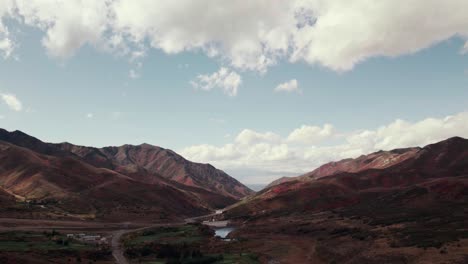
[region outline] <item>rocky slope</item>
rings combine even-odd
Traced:
[[[131,215],[130,210],[137,214],[168,215],[194,215],[206,212],[211,209],[224,207],[253,192],[225,173],[207,164],[192,163],[170,150],[144,144],[137,146],[126,145],[119,147],[98,148],[78,146],[67,143],[56,144],[46,143],[19,131],[10,132],[0,129],[0,197],[3,203],[7,203],[15,199],[53,203],[56,211],[66,215],[80,214],[100,217],[112,215]]]
[[[58,217],[103,218],[114,216],[137,217],[170,217],[178,215],[194,215],[210,211],[203,206],[193,197],[180,190],[164,184],[145,184],[134,180],[127,176],[105,168],[97,168],[71,157],[61,158],[37,153],[25,148],[16,146],[5,142],[0,142],[0,185],[5,192],[16,195],[17,201],[22,201],[29,206],[37,204],[48,214],[41,214]],[[36,211],[35,207],[31,207],[30,213]]]
[[[277,213],[327,210],[337,208],[346,207],[396,191],[405,192],[407,188],[418,186],[425,189],[430,195],[442,196],[446,193],[451,193],[454,197],[466,195],[466,177],[468,177],[468,140],[456,137],[421,148],[412,148],[378,152],[352,159],[329,163],[309,173],[267,188],[239,204],[228,212],[231,216]]]
[[[265,263],[393,263],[468,263],[468,220],[466,216],[468,205],[468,140],[455,137],[421,148],[414,148],[375,153],[357,158],[328,164],[310,173],[267,188],[235,205],[218,217],[228,219],[238,224],[238,228],[228,235],[238,241],[246,241],[242,248],[248,248],[257,253]]]
[[[235,199],[239,199],[254,192],[224,172],[208,164],[204,164],[191,162],[171,150],[147,144],[135,145],[125,145],[118,147],[111,147],[97,148],[78,146],[67,143],[63,143],[54,145],[58,148],[74,154],[80,157],[87,162],[97,167],[102,167],[112,169],[124,173],[133,175],[143,181],[151,182],[155,180],[153,176],[157,177],[161,176],[169,180],[188,186],[196,187]]]
[[[370,169],[383,169],[392,166],[415,156],[420,150],[420,148],[413,148],[397,149],[389,151],[380,151],[367,155],[363,155],[355,159],[345,159],[335,162],[329,162],[310,172],[300,176],[294,177],[283,177],[270,183],[267,187],[271,187],[289,181],[306,181],[325,177],[344,172],[356,173],[362,171]]]

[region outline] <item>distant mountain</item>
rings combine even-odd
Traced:
[[[285,182],[297,180],[301,179],[300,178],[300,176],[294,177],[289,177],[285,176],[275,180],[268,184],[265,188],[267,188],[284,183]]]
[[[187,160],[173,151],[148,144],[144,144],[136,146],[130,145],[126,145],[118,147],[107,147],[99,149],[77,146],[67,143],[56,145],[61,149],[71,152],[84,159],[89,163],[99,167],[103,167],[120,171],[124,173],[139,174],[134,177],[139,177],[146,175],[146,180],[152,181],[151,176],[156,175],[189,186],[201,188],[221,195],[238,199],[253,193],[250,189],[239,182],[224,172],[215,168],[209,164],[194,163]]]
[[[277,184],[273,184],[239,204],[234,206],[227,214],[233,216],[285,213],[328,210],[345,207],[373,200],[391,193],[400,192],[405,193],[408,189],[417,186],[424,189],[424,196],[434,196],[452,199],[463,197],[467,198],[468,176],[468,140],[459,137],[455,137],[421,148],[411,148],[388,151],[381,151],[357,158],[328,163],[311,172],[301,176],[284,179]]]
[[[270,183],[267,187],[271,187],[289,181],[306,181],[314,179],[317,179],[345,172],[354,173],[370,169],[383,169],[392,166],[415,156],[422,148],[413,148],[397,149],[389,151],[380,151],[367,155],[363,155],[355,159],[346,159],[336,162],[331,162],[321,166],[313,171],[297,177],[283,177]]]
[[[68,143],[53,144],[44,142],[19,131],[9,132],[0,128],[0,202],[11,203],[13,199],[31,201],[42,204],[47,202],[49,208],[58,216],[86,215],[99,218],[115,216],[119,217],[136,215],[140,216],[145,215],[154,217],[183,216],[205,213],[212,209],[224,207],[253,192],[230,176],[208,164],[191,163],[173,151],[145,144],[137,146],[127,145],[116,147],[98,148],[78,146]]]

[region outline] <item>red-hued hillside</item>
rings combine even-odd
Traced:
[[[232,208],[227,214],[233,216],[278,213],[326,210],[349,206],[393,192],[404,191],[415,186],[426,189],[427,194],[453,199],[462,197],[467,198],[468,158],[468,140],[459,137],[455,137],[421,148],[412,148],[378,152],[352,159],[329,163],[310,173],[267,188],[258,193],[254,196]]]
[[[367,155],[363,155],[355,159],[346,159],[335,162],[330,162],[321,166],[313,171],[297,177],[283,177],[270,183],[267,187],[269,187],[289,181],[293,181],[297,180],[302,181],[307,181],[312,179],[316,179],[329,176],[340,173],[347,172],[354,173],[370,169],[383,169],[392,166],[416,155],[420,150],[420,148],[407,148],[403,149],[397,149],[389,151],[380,151]]]
[[[114,215],[123,215],[130,217],[141,214],[154,217],[165,216],[190,215],[203,213],[209,211],[199,204],[195,198],[167,185],[145,184],[136,181],[129,177],[108,169],[97,168],[71,157],[61,158],[37,153],[28,149],[0,141],[0,187],[7,192],[15,195],[18,199],[39,202],[64,217],[71,217],[78,215],[94,218],[105,218]]]
[[[422,149],[418,148],[407,148],[403,149],[397,149],[389,151],[380,151],[367,155],[363,155],[355,159],[347,159],[336,162],[331,162],[324,165],[311,172],[300,177],[306,177],[316,179],[344,172],[355,173],[366,170],[373,169],[384,169],[400,163],[410,158],[412,158]]]
[[[207,164],[191,163],[172,151],[144,144],[139,146],[126,145],[121,147],[98,148],[77,146],[67,143],[56,144],[46,143],[19,131],[11,132],[0,129],[0,199],[2,203],[17,200],[54,201],[54,207],[65,215],[82,214],[104,217],[115,214],[120,214],[129,216],[133,213],[179,216],[195,215],[206,212],[210,209],[221,208],[234,203],[238,199],[252,192],[249,189],[223,172]]]
[[[200,188],[226,196],[238,199],[253,193],[251,190],[224,172],[208,164],[195,163],[187,160],[173,151],[148,144],[137,145],[139,146],[127,145],[119,147],[110,147],[102,148],[101,152],[109,158],[116,168],[135,169],[142,168],[150,174],[156,174],[173,181],[186,185]]]
[[[111,169],[128,175],[140,181],[151,183],[155,181],[160,181],[161,177],[170,181],[186,186],[199,188],[210,192],[236,200],[253,193],[250,189],[239,182],[222,171],[208,164],[195,163],[187,160],[173,151],[148,144],[142,144],[137,146],[131,145],[126,145],[118,147],[107,147],[99,149],[90,147],[77,146],[67,143],[64,143],[55,145],[62,150],[68,151],[80,157],[87,162],[97,167],[102,167]]]
[[[254,192],[224,172],[208,164],[204,164],[191,162],[171,150],[147,144],[135,145],[125,145],[118,147],[113,147],[97,148],[78,146],[67,143],[56,144],[57,147],[75,154],[94,166],[112,169],[132,176],[142,181],[148,182],[159,181],[158,176],[181,184],[187,186],[200,188],[217,194],[235,199],[239,199]]]

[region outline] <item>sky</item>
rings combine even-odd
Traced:
[[[279,177],[297,175],[310,171],[327,162],[383,150],[429,144],[454,136],[468,137],[468,2],[464,0],[387,0],[375,1],[357,0],[227,1],[201,0],[141,1],[121,0],[0,0],[0,127],[10,130],[20,130],[48,142],[68,142],[96,147],[147,143],[172,149],[192,161],[210,163],[246,184],[265,184]]]

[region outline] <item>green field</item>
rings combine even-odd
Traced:
[[[203,232],[198,226],[190,225],[184,225],[186,226],[174,227],[164,227],[156,228],[132,234],[125,238],[124,242],[127,247],[131,247],[154,242],[156,243],[177,244],[190,244],[199,242],[203,240],[206,236]]]
[[[82,250],[93,250],[95,247],[75,241],[69,240],[63,235],[57,233],[19,232],[13,231],[11,232],[0,233],[0,251],[5,252],[32,251],[40,251],[63,250],[81,251]]]
[[[259,263],[258,259],[257,258],[254,254],[248,253],[242,253],[240,254],[223,254],[222,256],[222,260],[220,260],[213,263],[217,264],[255,264]]]
[[[207,227],[202,225],[186,225],[174,227],[160,227],[129,234],[123,239],[126,249],[126,253],[129,258],[139,263],[152,264],[162,264],[164,263],[173,264],[254,264],[259,263],[255,255],[248,253],[234,253],[226,252],[214,254],[209,252],[205,246],[209,243],[224,243],[223,241],[214,239],[214,231]]]
[[[76,240],[69,239],[63,234],[53,231],[37,232],[21,231],[0,232],[0,258],[8,263],[27,263],[37,259],[41,263],[63,263],[60,261],[66,259],[75,263],[81,262],[86,263],[109,263],[112,257],[109,247],[105,245],[101,246],[86,244]],[[8,262],[8,260],[13,261],[15,262]]]

